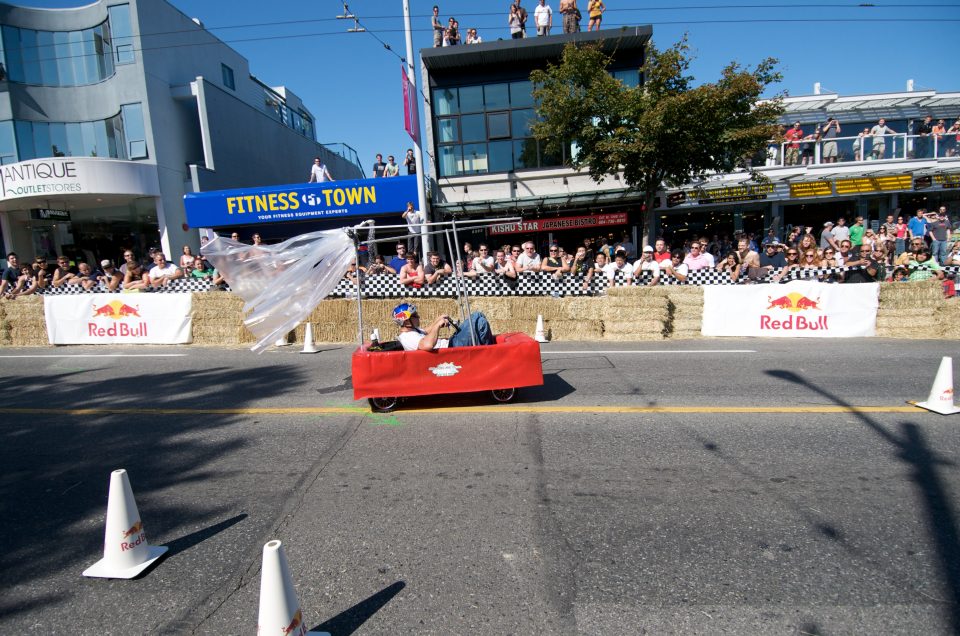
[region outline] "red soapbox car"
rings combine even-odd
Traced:
[[[490,391],[497,402],[509,402],[514,399],[518,388],[543,385],[543,379],[539,343],[525,333],[505,333],[496,336],[496,344],[448,348],[424,351],[383,350],[371,351],[369,341],[352,354],[352,373],[355,399],[368,398],[372,412],[390,412],[396,408],[401,398],[426,395]]]

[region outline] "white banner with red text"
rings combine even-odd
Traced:
[[[78,295],[44,296],[44,306],[49,342],[53,344],[182,344],[191,342],[192,326],[192,294],[79,294]]]
[[[806,281],[794,281],[779,285],[704,286],[703,336],[816,337],[863,337],[876,335],[876,319],[879,302],[879,285],[875,283],[851,284],[834,284]]]

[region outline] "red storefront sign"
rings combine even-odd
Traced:
[[[628,220],[626,211],[617,213],[572,217],[547,218],[527,220],[516,223],[501,224],[492,226],[488,232],[493,235],[562,231],[589,228],[623,225],[627,224]]]

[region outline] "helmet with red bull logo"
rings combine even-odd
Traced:
[[[403,303],[394,308],[393,313],[393,321],[399,326],[401,326],[415,314],[417,313],[417,308],[415,305],[408,303]]]

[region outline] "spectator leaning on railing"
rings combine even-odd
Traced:
[[[164,287],[169,285],[172,281],[183,277],[183,273],[176,265],[168,262],[162,252],[158,252],[154,254],[154,266],[149,272],[149,276],[150,284],[154,287]]]

